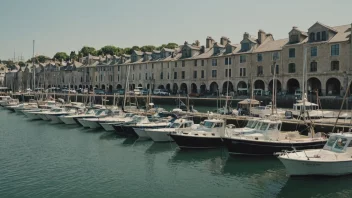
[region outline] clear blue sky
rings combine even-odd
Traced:
[[[223,0],[210,1],[204,0],[101,0],[2,0],[0,6],[0,59],[5,60],[13,57],[15,48],[17,57],[22,53],[26,60],[32,56],[32,40],[36,40],[36,53],[52,57],[57,51],[63,51],[68,53],[72,50],[78,51],[84,45],[92,46],[98,49],[106,45],[113,45],[121,47],[140,46],[149,44],[154,45],[159,45],[170,42],[181,44],[185,41],[199,40],[203,46],[206,36],[211,36],[218,41],[221,36],[228,36],[233,43],[239,43],[244,32],[248,32],[253,35],[257,34],[258,28],[273,34],[275,39],[286,38],[293,25],[305,31],[317,21],[332,26],[348,24],[352,23],[352,0],[295,0],[291,1],[275,0],[253,0],[249,1]]]

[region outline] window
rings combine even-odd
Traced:
[[[145,73],[145,80],[148,80],[148,75],[149,74]]]
[[[317,55],[317,46],[313,46],[315,47],[311,47],[311,57],[316,57]]]
[[[185,80],[185,71],[182,71],[181,75],[183,80],[184,78]]]
[[[257,54],[257,62],[261,62],[263,57],[262,58],[262,54]]]
[[[194,66],[197,66],[197,60],[194,60]]]
[[[335,45],[331,45],[331,56],[338,56],[339,54],[339,44],[333,44]]]
[[[217,66],[217,59],[212,59],[212,66]]]
[[[212,78],[216,78],[217,76],[217,70],[212,70]]]
[[[241,77],[245,77],[246,75],[246,68],[240,68],[240,75]]]
[[[177,72],[174,72],[174,79],[177,79]]]
[[[132,74],[132,80],[134,80],[134,74]]]
[[[197,71],[194,71],[193,74],[193,78],[196,79],[197,77]]]
[[[203,79],[205,75],[204,70],[202,70],[201,73],[201,78]]]
[[[240,58],[240,63],[245,63],[246,61],[246,55],[241,55]]]
[[[241,46],[241,51],[244,52],[249,50],[250,48],[250,44],[248,43],[242,43]]]
[[[168,73],[167,79],[171,78],[170,77],[170,73]]]
[[[313,33],[310,33],[309,38],[310,43],[311,42],[315,41],[315,33],[311,32]]]
[[[272,60],[275,61],[280,59],[280,52],[273,52],[272,55]]]
[[[177,62],[175,62],[175,67],[177,67]]]
[[[201,60],[201,66],[204,66],[204,60]]]
[[[259,76],[263,75],[263,66],[258,66],[257,69],[257,75]]]
[[[230,57],[226,57],[225,60],[225,65],[231,65],[232,63],[232,59]]]
[[[295,56],[295,48],[290,48],[289,51],[289,58],[294,58]]]
[[[320,38],[321,34],[320,32],[317,32],[316,36],[316,40],[319,41],[320,41],[321,37]]]
[[[120,71],[120,66],[118,66],[118,71]]]
[[[322,41],[326,41],[327,40],[327,36],[326,31],[323,31],[322,34]]]
[[[288,73],[295,73],[296,72],[295,67],[295,63],[290,63],[288,66]]]
[[[154,69],[154,64],[152,64],[152,69]]]
[[[314,61],[310,63],[310,72],[317,72],[317,63],[318,62]]]
[[[300,42],[299,41],[299,36],[297,35],[291,35],[289,41],[290,39],[290,42],[291,44],[296,43]]]
[[[339,61],[332,61],[331,64],[331,71],[338,71],[339,69]]]
[[[279,65],[276,65],[276,73],[275,74],[279,74]],[[271,66],[271,74],[274,74],[274,72],[273,73],[274,69],[273,71],[274,67],[275,66]]]
[[[151,79],[154,79],[154,73],[152,73]]]
[[[160,79],[163,79],[163,72],[161,72],[160,75]]]
[[[231,69],[225,69],[225,77],[231,77],[232,75]]]
[[[182,67],[185,67],[185,61],[182,61]]]

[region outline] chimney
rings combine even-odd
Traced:
[[[243,39],[248,39],[249,37],[249,33],[245,32],[243,36]]]
[[[259,44],[263,43],[266,38],[266,33],[262,30],[260,29],[258,32],[258,40]]]
[[[213,46],[215,42],[212,37],[208,36],[206,39],[206,48],[210,48],[213,47]]]
[[[204,45],[200,47],[200,52],[201,54],[205,52],[205,46]]]
[[[227,37],[223,36],[222,36],[220,40],[220,44],[226,46],[229,40]]]

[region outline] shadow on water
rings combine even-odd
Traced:
[[[176,149],[174,155],[171,157],[170,162],[174,163],[193,162],[199,162],[211,159],[220,158],[221,158],[224,156],[224,152],[226,152],[222,149],[219,149],[203,150],[202,149],[198,150],[184,150]]]
[[[166,152],[172,151],[176,149],[176,144],[174,143],[152,143],[150,147],[145,151],[145,153],[150,154],[156,154]]]
[[[101,134],[99,138],[99,139],[104,140],[114,140],[118,139],[117,135],[113,132],[103,132],[102,136]]]
[[[290,177],[279,193],[277,197],[287,198],[296,197],[352,197],[352,175],[347,176],[337,177]]]
[[[129,146],[134,144],[137,139],[138,138],[128,137],[122,142],[122,145]]]
[[[249,156],[239,156],[231,157],[229,156],[226,161],[223,168],[223,172],[224,174],[228,174],[236,176],[247,176],[257,174],[262,174],[268,172],[274,173],[275,172],[279,172],[284,174],[284,167],[278,159],[274,157],[265,157],[255,156],[257,157]]]
[[[49,122],[48,123],[50,124],[54,127],[60,129],[72,129],[79,128],[79,126],[77,125],[68,125],[61,123],[53,124]]]
[[[87,133],[103,133],[104,131],[104,130],[99,128],[99,129],[84,128],[84,130],[82,130],[82,132]]]

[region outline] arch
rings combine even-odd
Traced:
[[[222,92],[225,93],[227,92],[227,85],[228,87],[228,92],[233,92],[234,90],[232,82],[228,81],[226,81],[223,83]]]
[[[98,88],[98,85],[95,85],[95,88]]]
[[[200,93],[205,93],[206,91],[206,86],[203,82],[200,87]]]
[[[138,87],[143,87],[142,84],[138,84]]]
[[[49,88],[51,88],[51,85],[46,86]]]
[[[291,78],[293,79],[289,79],[287,82],[287,92],[290,94],[294,94],[297,89],[300,89],[300,85],[297,79]]]
[[[335,95],[340,95],[341,84],[339,80],[336,78],[329,78],[326,83],[326,95],[332,95],[337,96]]]
[[[197,86],[195,83],[192,83],[191,86],[191,93],[198,93]]]
[[[104,89],[106,88],[104,84],[102,84],[101,87],[102,90],[106,90]]]
[[[122,89],[122,85],[120,84],[119,83],[116,87],[116,89]]]
[[[82,85],[80,83],[79,88],[82,88]]]
[[[275,79],[275,88],[276,92],[273,94],[277,94],[277,92],[280,92],[282,88],[282,86],[281,82],[277,79]],[[268,88],[268,89],[272,94],[273,92],[273,81],[272,79],[269,83]]]
[[[212,82],[210,85],[210,91],[211,93],[218,92],[218,84],[216,82]]]
[[[307,83],[307,87],[308,91],[314,92],[318,91],[319,94],[321,91],[321,82],[318,78],[314,77],[312,77],[308,79]]]
[[[112,93],[113,86],[111,85],[109,85],[109,87],[108,92],[111,93]]]
[[[89,90],[93,90],[93,86],[91,84],[89,87]]]
[[[176,82],[175,84],[174,82],[172,90],[174,94],[176,94],[178,90],[178,86]]]
[[[150,84],[147,84],[147,89],[150,89]]]
[[[172,85],[168,84],[167,83],[166,88],[170,93],[171,90],[171,86]]]
[[[84,85],[86,86],[84,87],[88,89],[90,87],[88,85]]]
[[[164,85],[160,85],[159,84],[158,89],[164,89]]]
[[[263,80],[256,80],[254,83],[254,89],[260,89],[265,90],[265,84]]]
[[[76,90],[78,89],[76,84],[74,87],[75,91]]]
[[[237,94],[240,95],[246,95],[248,94],[248,90],[247,83],[243,81],[240,81],[237,85]]]
[[[182,93],[187,94],[188,92],[188,88],[186,83],[182,83],[180,86],[180,91],[182,91]]]
[[[130,90],[134,90],[135,88],[135,84],[131,84],[133,85],[130,85]]]

